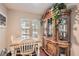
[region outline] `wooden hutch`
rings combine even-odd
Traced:
[[[61,15],[58,20],[54,20],[52,19],[53,13],[51,9],[50,9],[43,15],[42,19],[43,33],[43,46],[42,47],[46,54],[50,56],[70,56],[70,44],[71,46],[70,39],[70,33],[71,35],[70,31],[71,33],[70,27],[71,29],[70,25],[71,27],[70,23],[71,25],[70,20],[70,11],[65,10],[67,11],[61,11]]]

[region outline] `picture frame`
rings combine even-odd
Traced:
[[[7,20],[6,22],[6,17],[2,14],[0,12],[0,28],[6,27],[6,24]]]

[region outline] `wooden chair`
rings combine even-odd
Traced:
[[[12,53],[12,55],[16,56],[16,55],[20,56],[18,55],[27,56],[32,56],[34,52],[35,53],[37,54],[35,55],[39,55],[39,51],[38,53],[39,49],[39,47],[38,43],[37,43],[33,41],[29,41],[27,40],[26,42],[22,42],[17,44],[16,42],[16,44],[12,44],[10,45],[10,49]]]

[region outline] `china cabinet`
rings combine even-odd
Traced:
[[[61,12],[61,13],[58,19],[54,20],[53,18],[52,20],[52,14],[54,14],[50,12],[53,12],[49,10],[48,12],[47,10],[47,12],[44,16],[42,20],[43,22],[43,31],[44,31],[43,35],[44,33],[43,38],[43,46],[42,47],[46,54],[47,52],[48,55],[57,56],[69,56],[70,54],[70,47],[71,43],[70,39],[71,29],[70,31],[71,27],[71,23],[69,22],[71,22],[70,17],[70,13],[71,11],[70,10],[62,11]]]

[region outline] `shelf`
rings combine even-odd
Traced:
[[[44,38],[45,40],[50,41],[53,43],[63,45],[67,45],[68,47],[69,43],[66,41],[55,41],[50,39]]]

